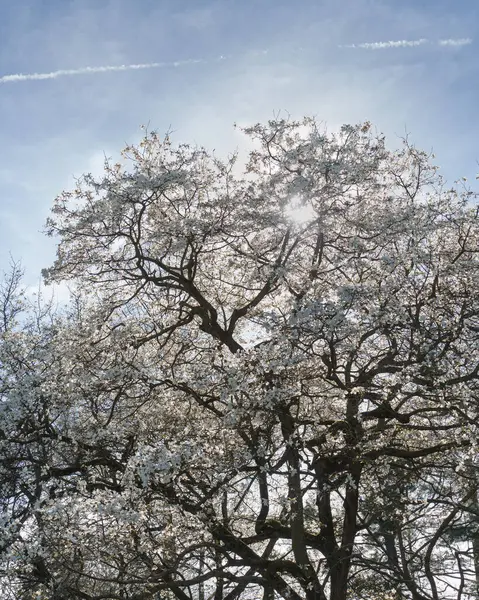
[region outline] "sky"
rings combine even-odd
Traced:
[[[225,155],[244,143],[232,124],[248,125],[269,119],[280,112],[296,117],[312,114],[331,127],[369,120],[395,145],[406,132],[418,147],[436,152],[436,161],[450,181],[464,175],[474,181],[479,169],[479,4],[474,0],[229,0],[0,0],[0,271],[7,269],[11,257],[24,263],[26,284],[32,289],[39,283],[41,269],[53,263],[56,242],[42,233],[53,199],[64,189],[73,188],[74,178],[86,172],[101,173],[104,156],[116,157],[127,143],[140,141],[142,124],[161,132],[171,131],[173,141],[197,143]]]

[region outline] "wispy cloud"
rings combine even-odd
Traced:
[[[472,43],[472,39],[470,38],[461,38],[457,39],[445,39],[438,41],[439,45],[444,46],[461,46],[468,45]]]
[[[425,38],[421,38],[416,40],[396,40],[373,42],[369,42],[354,44],[343,45],[339,47],[357,49],[377,50],[393,48],[406,48],[422,46],[426,44],[444,46],[464,46],[472,43],[472,38],[445,39],[437,41],[432,41]]]
[[[183,61],[169,62],[157,62],[134,64],[91,67],[86,67],[75,69],[65,69],[42,73],[28,73],[26,74],[20,73],[5,75],[0,77],[0,84],[21,82],[25,81],[57,79],[61,77],[114,72],[174,67],[178,67],[207,62],[203,59],[192,59]],[[221,56],[215,60],[221,60],[225,57]]]

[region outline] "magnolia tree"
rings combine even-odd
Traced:
[[[65,314],[2,328],[0,443],[2,490],[1,578],[4,598],[179,600],[283,599],[288,600],[440,600],[478,597],[479,540],[477,429],[479,406],[479,220],[473,194],[460,184],[447,188],[428,156],[406,142],[399,151],[389,151],[367,123],[328,134],[312,118],[299,122],[277,120],[245,129],[254,146],[242,176],[235,155],[223,161],[205,151],[149,133],[138,146],[127,147],[118,165],[107,160],[103,177],[83,176],[74,190],[57,197],[47,231],[59,239],[57,260],[45,273],[47,282],[72,282],[75,292]],[[3,306],[7,318],[17,306],[13,287]]]

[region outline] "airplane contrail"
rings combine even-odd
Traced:
[[[114,65],[101,66],[93,67],[89,66],[75,69],[62,69],[50,72],[36,73],[18,73],[0,76],[0,84],[56,79],[62,77],[113,72],[120,72],[124,71],[179,67],[195,64],[217,62],[231,57],[221,55],[213,59],[192,59],[169,62],[156,62],[132,64]],[[425,38],[414,40],[396,40],[373,42],[368,42],[338,46],[342,48],[376,50],[391,48],[400,48],[415,47],[427,44],[435,43],[437,45],[447,47],[456,47],[471,44],[473,40],[470,38],[446,39],[442,39],[436,42],[432,42]],[[259,54],[266,54],[268,50],[263,50]]]
[[[421,46],[428,44],[454,47],[467,45],[472,43],[472,38],[460,38],[456,39],[452,38],[448,39],[442,39],[435,42],[425,38],[421,38],[416,40],[396,40],[373,42],[357,43],[339,46],[344,48],[376,50],[392,48],[404,48]]]
[[[348,48],[371,49],[375,50],[378,49],[392,48],[409,47],[414,47],[422,45],[429,43],[429,40],[423,38],[416,40],[397,40],[393,41],[371,42],[362,43],[354,44],[349,44],[342,47]]]
[[[444,46],[459,46],[468,45],[472,43],[472,39],[470,38],[461,38],[457,39],[445,39],[439,40],[439,45]]]
[[[11,83],[35,80],[41,80],[56,79],[61,77],[100,73],[161,68],[174,67],[178,67],[207,62],[203,59],[190,59],[188,60],[169,62],[157,62],[133,64],[103,66],[93,67],[86,67],[75,69],[64,69],[43,73],[29,73],[25,74],[21,73],[6,75],[0,77],[0,83]],[[221,61],[224,57],[220,56],[216,59]]]

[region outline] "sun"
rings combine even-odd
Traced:
[[[286,207],[285,212],[286,216],[293,221],[298,224],[303,224],[308,222],[315,217],[315,213],[314,209],[310,204],[306,202],[299,196],[294,196]]]

